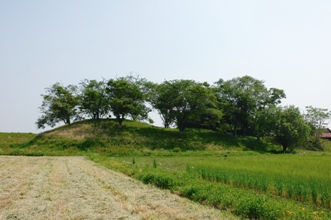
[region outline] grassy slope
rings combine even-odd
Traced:
[[[1,154],[27,154],[62,155],[81,155],[88,151],[111,155],[149,155],[152,153],[158,155],[170,154],[175,151],[183,153],[193,151],[201,151],[214,153],[228,149],[235,150],[255,150],[263,153],[276,147],[263,141],[258,141],[253,137],[242,137],[234,138],[230,135],[220,133],[201,129],[187,129],[184,134],[180,135],[177,129],[166,129],[153,126],[143,123],[131,121],[125,121],[122,128],[119,128],[117,122],[113,120],[86,120],[57,128],[37,135],[33,134],[9,133],[0,133],[0,147],[2,150]]]

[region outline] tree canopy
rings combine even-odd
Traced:
[[[168,127],[172,124],[175,123],[181,133],[185,130],[188,122],[197,122],[201,123],[202,117],[207,115],[210,117],[215,116],[221,116],[221,111],[217,109],[216,104],[216,97],[212,91],[203,85],[192,80],[173,80],[171,81],[165,81],[159,85],[156,86],[155,93],[152,100],[152,104],[153,108],[157,109],[163,121],[164,127]],[[220,118],[215,117],[217,122]]]
[[[106,88],[106,85],[104,81],[89,80],[85,79],[80,84],[79,105],[80,113],[82,116],[82,118],[85,114],[87,117],[91,117],[95,119],[98,119],[108,115],[110,110],[105,88]]]
[[[242,76],[244,77],[239,77],[226,81],[221,79],[215,83],[215,90],[224,113],[224,117],[236,137],[237,131],[240,130],[244,136],[249,132],[254,134],[256,128],[261,129],[260,125],[255,123],[261,122],[261,120],[257,120],[257,114],[263,114],[268,112],[264,109],[271,105],[276,105],[280,103],[282,98],[285,98],[285,93],[281,89],[272,88],[268,90],[265,86],[263,81],[254,78],[249,76]]]
[[[306,106],[306,113],[304,114],[304,118],[307,124],[310,126],[311,130],[310,135],[311,137],[309,142],[310,148],[317,149],[323,149],[322,142],[320,139],[320,135],[322,134],[326,127],[329,123],[331,118],[331,113],[328,109],[312,107],[313,106]]]
[[[55,83],[50,87],[46,88],[46,95],[42,95],[43,101],[41,107],[39,108],[43,114],[36,122],[38,128],[45,128],[46,125],[53,127],[60,121],[66,124],[70,124],[72,119],[78,116],[77,108],[78,100],[76,95],[77,87],[72,85],[65,87],[59,83]]]
[[[299,108],[292,106],[287,106],[285,107],[281,107],[277,109],[275,117],[275,122],[273,130],[275,137],[276,142],[282,145],[284,153],[288,148],[292,149],[298,146],[305,144],[309,136],[310,128],[305,121],[303,116],[300,112]]]
[[[114,115],[120,126],[126,118],[142,121],[149,119],[148,113],[154,108],[159,114],[165,128],[175,125],[181,134],[188,127],[213,129],[222,132],[232,132],[234,136],[241,135],[252,135],[261,138],[265,136],[272,136],[279,144],[283,146],[283,150],[292,149],[296,146],[304,145],[308,132],[318,138],[331,116],[331,112],[326,109],[307,106],[305,114],[301,114],[298,108],[292,106],[280,107],[282,99],[286,98],[285,92],[281,89],[275,88],[267,88],[263,81],[249,76],[238,77],[228,80],[220,79],[212,85],[191,80],[166,80],[161,83],[154,83],[141,78],[130,75],[129,76],[100,81],[86,79],[80,82],[79,86],[70,85],[64,86],[60,83],[56,83],[46,89],[46,94],[42,95],[43,99],[40,109],[42,115],[38,118],[36,123],[38,128],[52,127],[61,122],[69,125],[72,120],[79,120],[85,118],[98,119]]]
[[[120,128],[124,119],[128,116],[135,120],[137,119],[142,120],[148,118],[148,112],[151,110],[145,106],[145,97],[142,91],[141,85],[143,86],[142,80],[139,79],[132,76],[122,77],[115,79],[111,79],[107,82],[106,91],[109,102],[109,105],[113,114],[114,114],[119,123]]]

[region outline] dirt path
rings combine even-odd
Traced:
[[[14,157],[0,156],[0,219],[230,219],[231,217],[225,215],[219,211],[195,204],[188,200],[181,198],[166,191],[159,190],[153,187],[145,185],[137,181],[126,176],[98,166],[94,163],[81,157]]]

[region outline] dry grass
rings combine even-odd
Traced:
[[[152,187],[143,184],[124,175],[97,166],[92,162],[80,157],[12,157],[2,156],[0,159],[0,219],[235,219],[229,213],[225,213],[196,204],[172,194],[167,191],[162,191]]]
[[[67,138],[75,140],[85,140],[83,139],[90,137],[94,132],[95,134],[95,128],[94,130],[91,124],[82,124],[76,125],[78,124],[74,124],[70,126],[63,126],[59,128],[43,133],[43,134],[45,137],[50,136],[55,136]]]

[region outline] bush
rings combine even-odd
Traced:
[[[139,174],[138,179],[142,181],[143,183],[147,184],[151,184],[156,186],[162,189],[173,189],[177,184],[176,177],[170,174],[169,174],[154,172],[144,172],[143,174]]]

